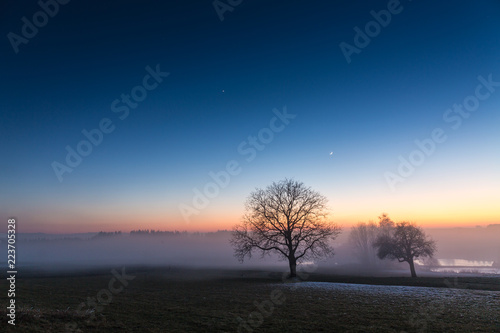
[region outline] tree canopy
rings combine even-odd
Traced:
[[[400,262],[409,262],[412,277],[416,277],[416,274],[414,264],[414,259],[421,257],[432,257],[436,249],[436,243],[427,237],[422,229],[413,223],[407,222],[401,222],[396,224],[392,232],[381,234],[373,245],[378,249],[377,254],[380,259],[387,258],[393,260],[397,260]]]
[[[340,232],[340,228],[328,220],[327,201],[325,197],[302,183],[291,179],[286,179],[278,182],[274,182],[265,189],[257,189],[251,193],[246,202],[246,211],[241,224],[236,226],[233,230],[231,242],[235,250],[235,255],[241,262],[246,257],[251,257],[253,251],[260,252],[262,256],[271,253],[276,253],[283,259],[289,261],[291,278],[296,276],[296,265],[302,261],[333,255],[333,249],[331,242]]]

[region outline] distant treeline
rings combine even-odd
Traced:
[[[220,230],[216,232],[206,232],[208,233],[199,232],[177,231],[178,230],[170,231],[165,231],[150,229],[139,229],[130,231],[130,236],[165,236],[169,237],[174,236],[211,236],[220,235],[226,233],[230,232],[226,230]],[[122,236],[122,231],[107,232],[101,231],[94,236],[90,239],[98,239],[118,236]]]
[[[121,231],[107,232],[100,231],[94,236],[90,239],[103,238],[117,236],[121,236],[122,234],[122,232]]]
[[[74,235],[60,235],[40,234],[36,236],[29,235],[26,237],[22,237],[22,234],[19,234],[18,240],[25,242],[75,242],[108,239],[117,237],[128,236],[127,233],[120,231],[104,232],[106,231],[100,231],[94,234],[90,233],[82,234],[81,238]],[[225,236],[230,234],[230,231],[226,230],[219,230],[215,232],[204,232],[172,231],[165,231],[150,229],[145,229],[143,230],[139,229],[130,231],[130,236],[144,236],[148,237],[150,236],[177,237],[181,236],[188,237],[212,237]],[[8,239],[0,239],[0,244],[6,243]]]
[[[174,231],[168,231],[152,230],[146,229],[142,230],[138,229],[139,230],[134,230],[130,231],[130,235],[132,236],[143,235],[152,235],[169,236],[173,236],[188,235],[187,231],[183,231],[181,232],[176,230]]]
[[[134,230],[130,231],[130,236],[189,236],[216,236],[231,233],[227,230],[219,230],[215,232],[198,232],[176,231],[178,230],[172,231],[166,231],[154,230],[146,229],[142,230]]]

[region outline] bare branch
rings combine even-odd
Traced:
[[[291,268],[299,261],[308,258],[318,258],[334,254],[330,243],[340,232],[340,228],[328,221],[328,215],[326,207],[327,201],[325,197],[309,188],[302,183],[290,179],[286,179],[277,183],[273,183],[264,190],[258,189],[251,193],[245,205],[246,211],[242,223],[234,228],[231,243],[235,250],[235,255],[241,262],[246,257],[251,257],[253,251],[260,251],[262,255],[274,252],[284,259],[288,260]]]

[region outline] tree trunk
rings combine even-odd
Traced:
[[[411,277],[417,277],[414,264],[413,258],[412,257],[409,261],[410,268],[411,272]]]
[[[294,255],[293,255],[289,257],[290,276],[290,278],[292,278],[296,277],[296,259]]]

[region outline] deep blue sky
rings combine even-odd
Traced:
[[[478,110],[455,131],[442,118],[446,110],[475,92],[479,74],[500,82],[500,3],[496,1],[438,3],[431,1],[401,1],[402,11],[347,64],[339,45],[342,41],[353,45],[354,29],[374,20],[369,11],[386,9],[388,1],[244,1],[220,21],[211,1],[178,1],[123,1],[97,2],[70,1],[15,53],[7,35],[10,31],[21,36],[22,16],[31,19],[40,8],[36,2],[4,1],[0,6],[1,35],[0,128],[1,176],[0,217],[15,216],[32,230],[69,231],[75,230],[128,229],[152,225],[156,228],[171,229],[230,227],[243,212],[243,202],[250,191],[286,177],[298,178],[327,196],[339,223],[349,224],[387,210],[397,217],[430,223],[434,221],[453,223],[455,216],[470,215],[460,223],[499,220],[500,216],[489,209],[499,201],[499,124],[500,89],[480,104]],[[239,161],[243,171],[188,224],[178,211],[181,203],[191,204],[194,187],[202,188],[210,179],[207,173],[222,170],[230,159]],[[427,138],[437,126],[444,129],[449,139],[392,192],[384,177],[385,171],[396,172],[400,155],[407,157],[416,147],[413,140]],[[103,117],[111,119],[115,128],[71,174],[65,173],[60,183],[50,163],[65,161],[67,144],[74,148],[84,137],[80,131],[96,128]],[[237,149],[239,144],[269,124],[274,108],[283,109],[297,116],[249,164]],[[156,67],[171,74],[122,120],[110,108],[112,102],[142,82],[147,66]]]

